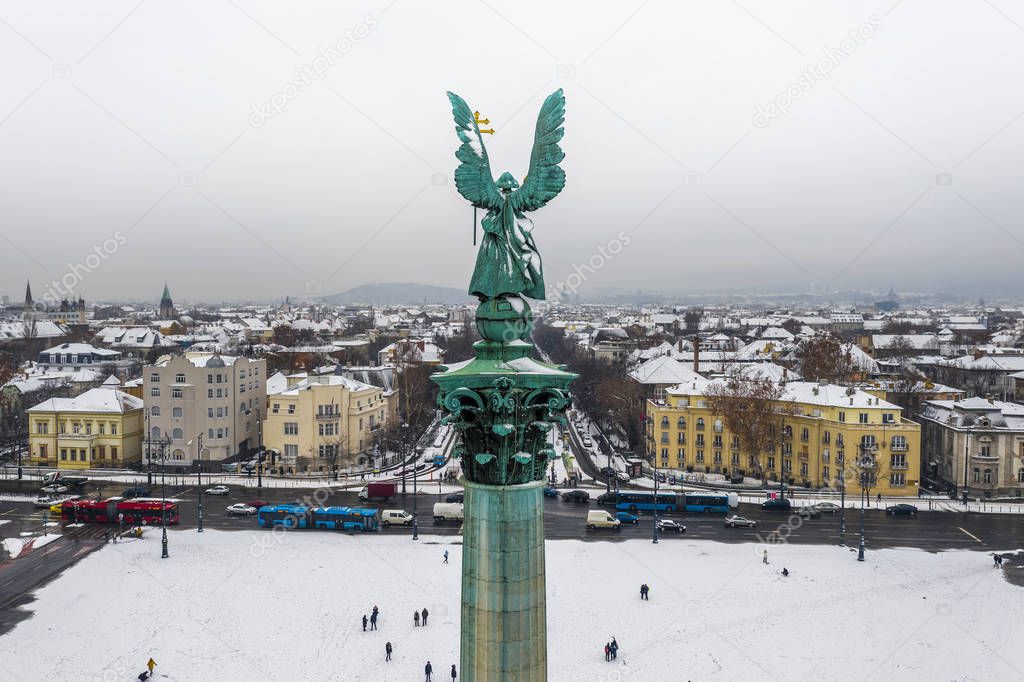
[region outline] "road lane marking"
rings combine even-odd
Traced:
[[[981,544],[983,544],[982,540],[965,529],[961,527],[958,527],[958,529],[976,541]]]

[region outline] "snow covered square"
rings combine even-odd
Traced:
[[[870,551],[862,564],[849,549],[826,546],[772,546],[765,566],[760,545],[663,538],[657,546],[647,541],[548,541],[547,550],[549,679],[554,681],[783,679],[790,680],[1011,680],[1024,678],[1024,591],[1008,583],[987,553],[960,551],[934,554],[912,549]],[[431,661],[436,680],[446,680],[451,664],[458,662],[461,546],[456,538],[378,534],[357,536],[307,531],[197,532],[183,530],[170,532],[170,559],[160,560],[159,534],[100,548],[37,593],[32,616],[1,639],[0,677],[10,680],[135,680],[151,656],[157,663],[155,680],[422,680],[425,661]],[[376,605],[381,609],[377,631],[363,632],[360,618]],[[615,636],[620,646],[617,662],[605,662],[602,647]],[[428,608],[429,625],[415,628],[412,612]],[[650,601],[639,600],[640,583],[651,585]],[[383,661],[387,641],[394,645],[393,661]]]

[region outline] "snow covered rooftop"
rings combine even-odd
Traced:
[[[50,412],[87,412],[110,413],[123,413],[143,408],[143,400],[122,392],[108,387],[99,387],[87,391],[73,398],[52,398],[32,407],[26,411],[35,413]]]

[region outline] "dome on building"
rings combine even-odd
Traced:
[[[224,360],[218,355],[213,355],[207,362],[205,366],[208,368],[221,368],[226,367]]]

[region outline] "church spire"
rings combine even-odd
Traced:
[[[33,300],[31,290],[30,282],[26,280],[26,289],[24,305],[25,308],[31,308],[33,305]]]

